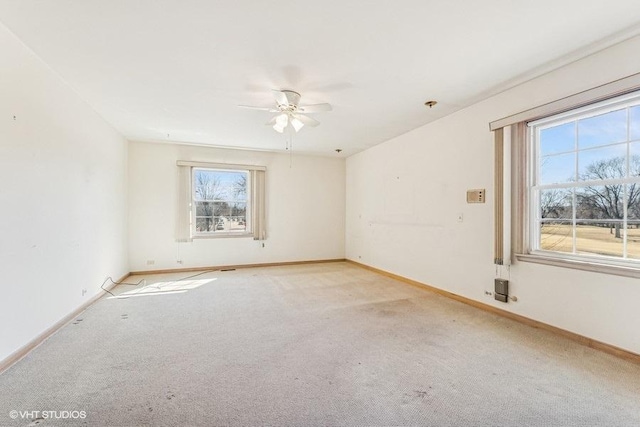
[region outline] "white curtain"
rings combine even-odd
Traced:
[[[495,169],[494,174],[494,264],[499,265],[511,265],[511,161],[511,126],[505,126],[494,131],[494,165]]]
[[[191,166],[179,165],[178,168],[178,196],[176,230],[176,242],[192,242],[191,229]]]
[[[265,170],[251,170],[252,196],[252,210],[253,232],[254,240],[266,240],[266,227],[265,186]]]

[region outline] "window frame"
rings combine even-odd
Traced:
[[[176,243],[186,243],[191,242],[195,239],[226,238],[233,238],[250,237],[257,241],[263,241],[267,239],[267,177],[267,167],[259,165],[247,165],[220,163],[186,160],[176,160],[176,177],[178,194],[176,208],[176,216],[175,239]],[[252,224],[242,233],[237,232],[223,233],[194,233],[195,227],[195,214],[193,174],[193,168],[244,171],[248,172],[247,192],[251,196],[246,200],[250,208],[246,214]]]
[[[607,180],[578,181],[578,156],[581,151],[577,144],[571,152],[576,154],[576,181],[558,184],[539,184],[538,179],[540,154],[540,140],[537,136],[544,125],[552,124],[556,126],[577,121],[589,117],[595,117],[624,108],[628,109],[640,104],[640,91],[636,89],[622,94],[614,94],[603,100],[602,99],[557,113],[548,115],[520,123],[521,127],[520,131],[515,127],[512,131],[516,140],[525,145],[513,159],[513,163],[521,167],[516,172],[515,181],[522,180],[523,185],[519,186],[519,191],[525,190],[516,195],[519,205],[514,208],[525,216],[520,220],[519,236],[514,236],[516,241],[520,240],[520,249],[515,257],[519,260],[632,277],[640,277],[640,258],[627,258],[627,192],[625,188],[623,203],[624,214],[621,223],[623,234],[622,257],[596,254],[576,254],[576,225],[581,222],[576,213],[576,189],[596,185],[619,184],[625,186],[631,183],[640,184],[640,177],[631,177],[629,168],[631,152],[630,144],[639,139],[631,139],[629,115],[627,112],[626,139],[621,142],[614,142],[601,145],[596,148],[609,147],[625,144],[626,177]],[[540,227],[543,221],[539,216],[541,190],[550,188],[569,188],[573,194],[571,223],[573,240],[571,253],[540,249]],[[608,222],[606,219],[598,221],[594,219],[593,222]]]
[[[211,238],[248,237],[253,237],[253,218],[252,213],[253,205],[252,182],[253,177],[250,169],[240,167],[236,165],[229,165],[229,167],[222,165],[211,165],[209,166],[192,166],[190,171],[191,177],[191,195],[190,204],[191,210],[190,229],[190,233],[193,239]],[[243,202],[245,205],[245,231],[221,231],[201,232],[197,231],[197,202],[201,202],[201,200],[196,200],[196,181],[195,177],[197,171],[232,172],[240,172],[246,174],[246,197]],[[216,201],[206,201],[213,203]]]

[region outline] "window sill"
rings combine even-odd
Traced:
[[[253,238],[255,234],[251,233],[217,233],[215,234],[199,234],[192,236],[192,240],[207,239],[231,238]]]
[[[620,265],[611,263],[599,262],[596,260],[579,260],[563,258],[551,255],[541,254],[516,254],[516,260],[521,261],[554,266],[595,272],[605,274],[636,278],[640,278],[640,267]]]

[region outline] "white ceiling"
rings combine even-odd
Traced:
[[[465,0],[325,0],[321,1],[101,0],[0,0],[0,20],[121,133],[131,140],[187,142],[220,146],[275,150],[285,149],[284,137],[265,125],[271,114],[237,108],[238,104],[272,106],[272,89],[291,89],[302,93],[302,103],[332,103],[334,111],[314,115],[322,124],[316,128],[305,127],[294,138],[294,150],[332,155],[337,147],[347,156],[425,124],[533,76],[639,32],[640,1],[636,0]],[[423,102],[433,99],[440,103],[430,111]]]

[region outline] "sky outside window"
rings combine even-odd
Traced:
[[[578,148],[581,149],[627,141],[627,108],[579,120],[578,121]]]

